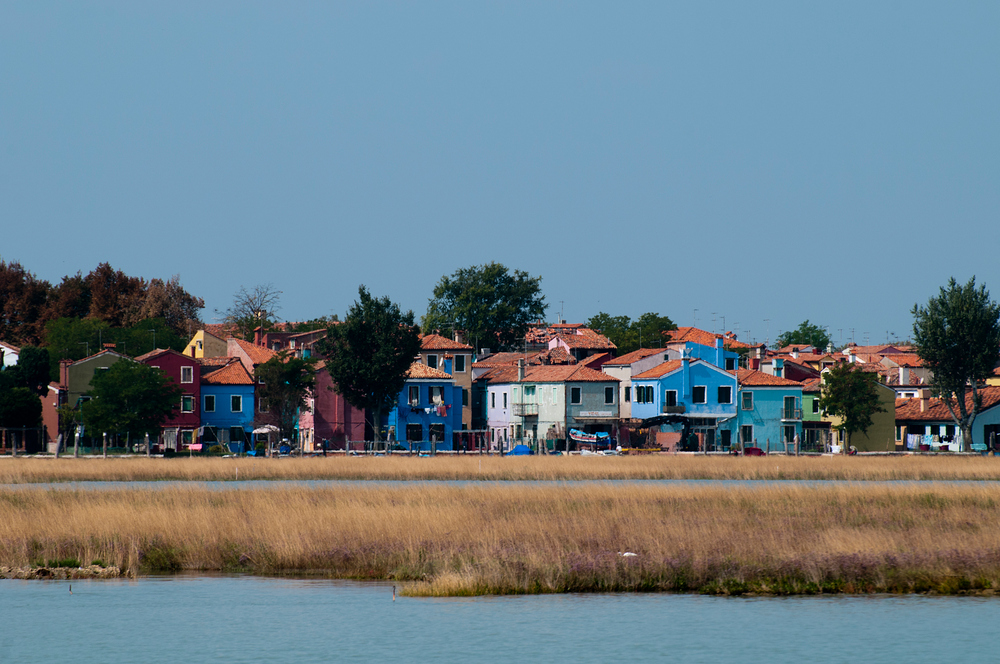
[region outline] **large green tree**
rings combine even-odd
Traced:
[[[965,285],[959,285],[953,277],[946,288],[942,287],[938,295],[930,299],[926,306],[915,305],[912,310],[914,318],[914,345],[926,368],[933,372],[932,389],[946,404],[953,419],[962,432],[963,444],[966,451],[972,443],[972,426],[982,404],[979,388],[992,373],[1000,351],[1000,305],[993,301],[984,285],[976,286],[974,276]]]
[[[876,373],[863,371],[858,364],[843,362],[835,365],[823,374],[823,382],[820,400],[820,406],[827,414],[842,418],[842,422],[839,428],[847,435],[847,447],[850,447],[851,436],[857,432],[866,433],[873,423],[872,418],[876,413],[885,412],[878,393],[878,381]]]
[[[82,405],[82,419],[87,429],[95,434],[105,432],[110,434],[155,435],[168,417],[179,407],[181,391],[162,370],[140,363],[128,360],[122,360],[111,365],[109,369],[96,372],[91,382],[90,399]]]
[[[283,439],[292,440],[300,412],[307,407],[308,396],[315,386],[315,358],[296,358],[287,351],[281,351],[274,357],[256,368],[255,377],[258,382],[257,398],[259,399],[262,413],[261,420],[278,428]]]
[[[601,311],[586,322],[587,327],[595,330],[608,337],[617,347],[619,355],[623,355],[643,347],[661,347],[666,340],[665,333],[678,328],[670,318],[653,312],[644,313],[634,322],[626,315],[612,316]]]
[[[344,322],[331,326],[325,339],[319,342],[318,350],[326,359],[326,367],[338,392],[353,406],[366,411],[372,422],[376,442],[380,439],[381,415],[392,407],[405,384],[407,373],[420,349],[419,336],[412,311],[404,313],[388,297],[374,298],[362,285],[359,289],[359,298],[348,311]]]
[[[786,331],[775,340],[775,347],[780,348],[795,344],[805,344],[811,346],[824,352],[830,343],[830,337],[824,328],[811,323],[807,318],[794,330]]]
[[[465,330],[476,349],[489,348],[495,351],[515,348],[522,343],[529,323],[544,316],[547,306],[540,287],[541,277],[531,277],[528,273],[516,270],[512,273],[502,264],[492,262],[487,264],[460,269],[451,275],[442,277],[435,287],[425,315],[422,320],[423,332],[429,333],[439,330]]]

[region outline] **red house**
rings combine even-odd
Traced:
[[[197,432],[201,423],[200,402],[201,366],[197,359],[182,354],[171,349],[157,349],[134,359],[140,362],[161,369],[182,390],[178,409],[164,424],[159,441],[162,448],[180,451],[197,442]]]

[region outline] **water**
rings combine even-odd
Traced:
[[[681,595],[566,595],[440,599],[399,598],[393,603],[391,585],[328,581],[273,579],[238,576],[180,576],[121,581],[74,581],[70,595],[68,582],[0,581],[0,662],[262,662],[299,664],[330,661],[551,662],[643,662],[647,661],[768,663],[833,662],[984,662],[997,660],[993,632],[1000,619],[1000,599],[913,596],[762,598],[723,598]]]

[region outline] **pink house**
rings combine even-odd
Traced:
[[[345,449],[348,442],[365,440],[365,422],[364,411],[351,406],[335,389],[331,376],[325,368],[325,363],[321,361],[317,364],[316,379],[316,389],[309,401],[310,408],[300,415],[299,428],[302,449],[307,452],[320,451],[324,440],[329,441],[328,449]]]

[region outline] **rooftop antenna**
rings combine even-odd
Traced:
[[[564,319],[564,301],[560,299],[560,321],[561,323]]]
[[[854,344],[855,342],[855,328],[851,327],[853,328],[850,328],[851,336],[851,343]]]
[[[722,321],[723,335],[726,331],[725,316],[723,315],[721,317]]]
[[[693,311],[693,316],[694,320],[693,327],[697,327],[697,314],[698,310],[696,307]]]
[[[712,312],[713,332],[714,335],[716,332],[716,312]]]
[[[766,330],[765,347],[769,347],[769,325],[770,319],[763,319],[766,324]]]

